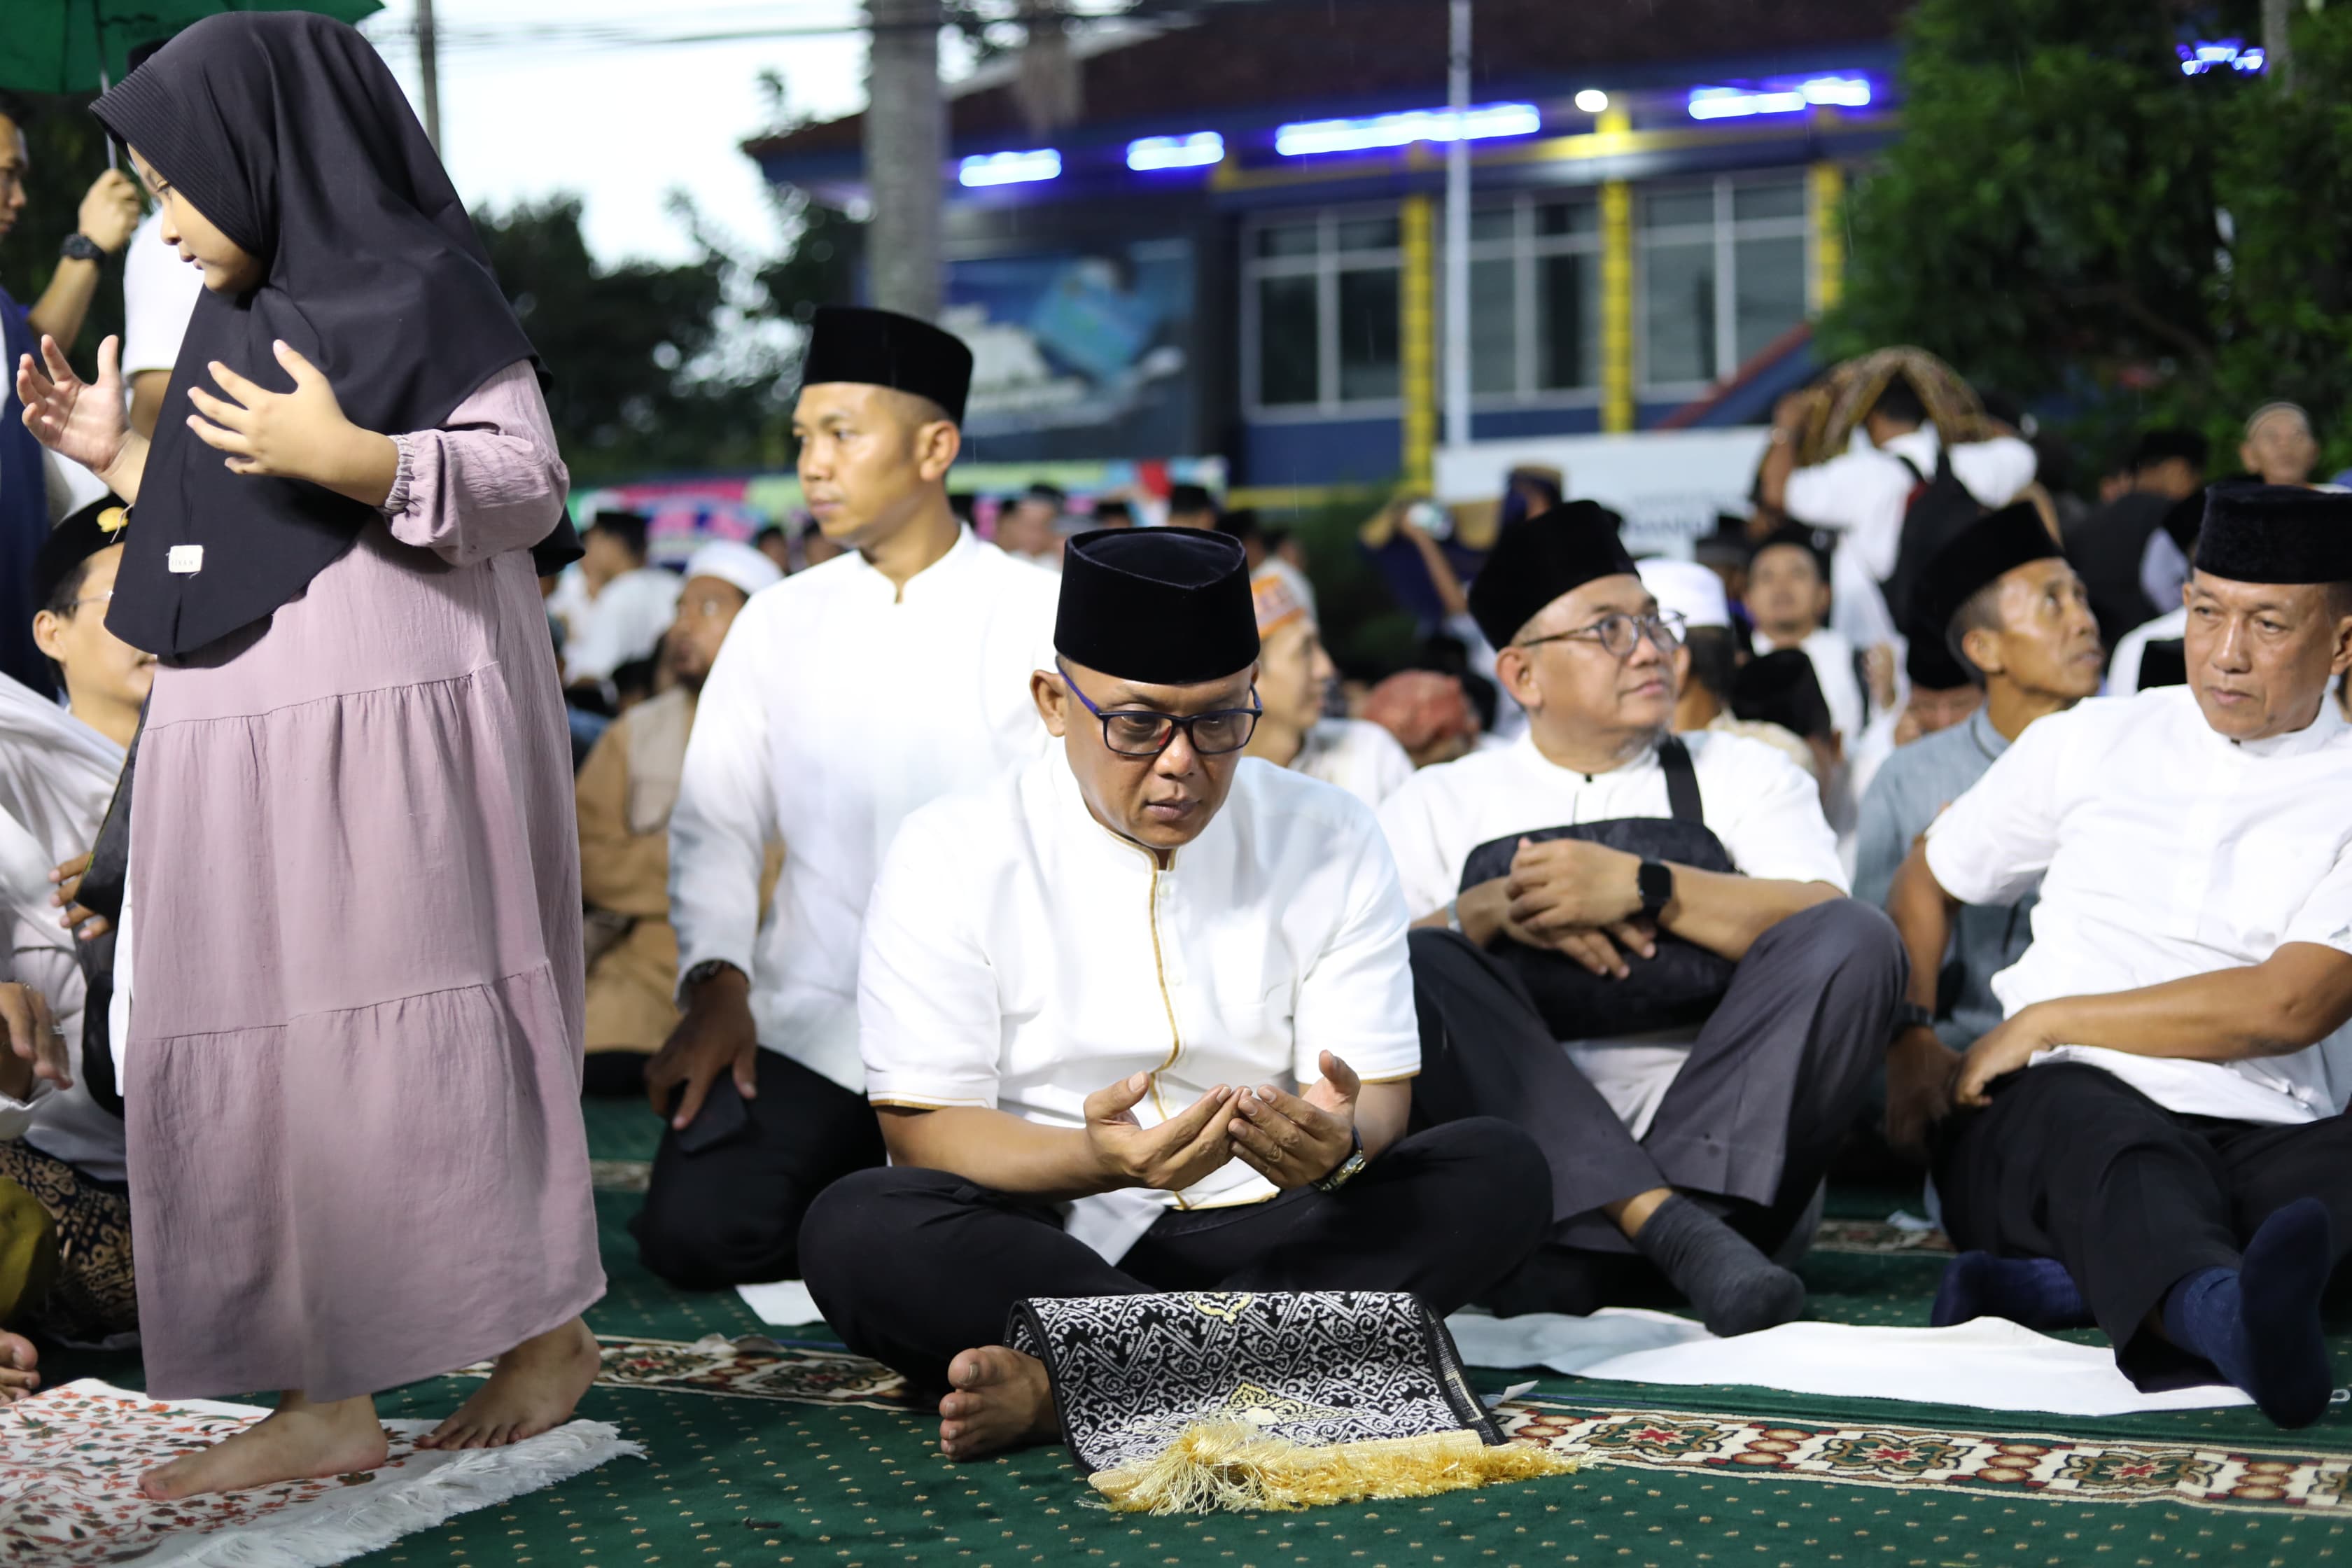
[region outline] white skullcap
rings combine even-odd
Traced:
[[[1657,601],[1662,612],[1680,612],[1688,628],[1716,627],[1728,629],[1730,623],[1727,595],[1721,578],[1714,570],[1693,562],[1666,559],[1646,559],[1636,563],[1641,581]]]
[[[685,578],[709,576],[730,584],[749,596],[782,580],[782,573],[767,555],[751,545],[738,542],[714,541],[699,547],[686,564]]]

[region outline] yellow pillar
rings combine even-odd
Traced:
[[[1402,465],[1408,486],[1425,490],[1433,482],[1433,455],[1438,423],[1438,403],[1434,297],[1433,200],[1425,195],[1405,198],[1401,212],[1402,277],[1400,293],[1402,413]]]
[[[1829,161],[1812,163],[1808,171],[1813,233],[1812,259],[1810,270],[1810,307],[1816,315],[1835,306],[1842,296],[1845,255],[1845,240],[1843,209],[1846,179],[1841,166]]]
[[[1632,432],[1635,423],[1633,351],[1633,237],[1631,186],[1622,179],[1605,181],[1601,187],[1601,428],[1606,433]],[[1612,108],[1601,114],[1595,131],[1601,136],[1623,135],[1630,131],[1630,119],[1623,110]]]

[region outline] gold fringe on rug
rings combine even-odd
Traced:
[[[1370,1500],[1408,1498],[1573,1471],[1580,1462],[1539,1445],[1515,1442],[1489,1447],[1470,1431],[1320,1447],[1297,1444],[1239,1420],[1193,1424],[1152,1459],[1097,1472],[1088,1479],[1112,1510],[1161,1514],[1222,1511],[1279,1511]]]

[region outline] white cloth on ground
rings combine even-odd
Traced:
[[[2067,1342],[1990,1317],[1944,1329],[1904,1329],[1802,1321],[1721,1340],[1689,1320],[1642,1310],[1609,1307],[1587,1318],[1542,1313],[1507,1319],[1457,1314],[1446,1322],[1465,1363],[1493,1368],[1540,1366],[1590,1379],[1664,1384],[1748,1386],[1828,1397],[1893,1399],[1914,1403],[2095,1417],[2251,1405],[2243,1392],[2221,1384],[2143,1394],[2123,1375],[2105,1347]]]
[[[1412,1078],[1422,1064],[1401,895],[1393,865],[1370,811],[1347,792],[1252,758],[1239,763],[1222,810],[1161,868],[1151,852],[1099,824],[1058,749],[979,795],[940,801],[907,819],[876,883],[859,968],[860,1030],[868,1096],[877,1105],[992,1108],[1049,1127],[1081,1128],[1087,1097],[1139,1071],[1152,1079],[1133,1115],[1147,1128],[1181,1114],[1213,1085],[1276,1084],[1293,1092],[1321,1079],[1320,1053],[1338,1055],[1367,1083]],[[1178,1193],[1131,1188],[1073,1202],[1066,1228],[1113,1262],[1169,1207],[1224,1207],[1266,1201],[1275,1187],[1236,1159]]]
[[[861,929],[882,857],[908,815],[944,794],[985,788],[1009,768],[1043,753],[1049,740],[1028,691],[1031,672],[1053,668],[1052,636],[1059,581],[964,531],[944,557],[898,588],[854,551],[793,576],[752,598],[733,626],[703,689],[670,824],[670,898],[682,974],[706,961],[723,960],[748,974],[760,1042],[856,1092],[865,1089],[858,1046],[857,983]],[[772,839],[787,846],[772,910],[762,923],[759,883]]]
[[[803,1281],[793,1279],[737,1286],[738,1297],[766,1324],[782,1326],[803,1326],[822,1324],[824,1318]]]
[[[1927,832],[1926,861],[1943,889],[1964,903],[2011,903],[2042,876],[2030,947],[1991,983],[2007,1016],[2043,1000],[2137,989],[2221,969],[2259,964],[2289,942],[2352,949],[2352,731],[2329,695],[2305,730],[2259,742],[2233,743],[2209,727],[2189,688],[2169,686],[2123,698],[2095,699],[2035,722]],[[2118,1051],[2076,1047],[2061,1057],[2104,1068],[2175,1112],[2277,1123],[2301,1123],[2342,1112],[2352,1095],[2352,1025],[2292,1055],[2222,1063],[2155,1059]]]

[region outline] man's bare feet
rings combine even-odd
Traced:
[[[1054,1441],[1061,1434],[1045,1365],[1035,1358],[1003,1346],[970,1349],[954,1357],[949,1373],[952,1390],[940,1400],[940,1449],[947,1458],[959,1460],[976,1458],[1010,1447]]]
[[[499,1358],[488,1380],[454,1414],[417,1444],[419,1447],[453,1449],[504,1446],[539,1435],[566,1421],[601,1369],[601,1355],[596,1341],[582,1319],[576,1317],[562,1326],[525,1342]]]
[[[23,1337],[0,1331],[0,1405],[12,1403],[34,1393],[40,1385],[36,1348]]]
[[[388,1438],[375,1414],[373,1398],[365,1395],[322,1405],[311,1403],[298,1392],[288,1392],[273,1415],[207,1449],[182,1458],[145,1473],[141,1483],[142,1494],[152,1500],[173,1500],[202,1493],[224,1492],[286,1480],[332,1477],[377,1468],[388,1457]]]

